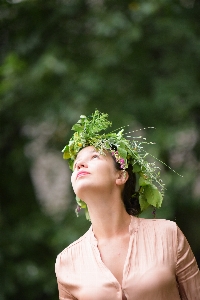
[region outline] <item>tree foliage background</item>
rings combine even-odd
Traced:
[[[9,0],[0,2],[0,134],[0,202],[0,300],[24,299],[31,300],[58,299],[54,265],[57,254],[84,232],[90,225],[83,216],[76,218],[74,214],[75,202],[70,186],[70,175],[66,162],[62,160],[61,150],[69,138],[71,125],[78,120],[80,114],[91,114],[96,108],[109,114],[115,128],[129,124],[129,131],[152,126],[157,129],[142,130],[142,134],[150,141],[157,142],[147,150],[184,177],[179,176],[164,165],[158,163],[162,170],[162,177],[166,185],[166,193],[163,208],[157,212],[157,217],[175,220],[188,239],[197,258],[200,263],[200,130],[200,3],[193,0],[148,0],[144,1],[110,0]],[[151,217],[151,212],[147,212],[143,217]],[[135,131],[134,136],[141,132]]]

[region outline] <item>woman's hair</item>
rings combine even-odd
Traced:
[[[136,175],[137,174],[133,173],[132,166],[133,165],[129,164],[127,169],[126,170],[129,176],[125,184],[124,188],[122,192],[122,197],[124,204],[126,210],[129,215],[138,216],[141,212],[139,201],[139,192],[136,192]],[[115,166],[117,170],[121,170],[122,169],[120,164],[117,162],[116,161],[114,157],[113,156],[114,163],[115,161]]]

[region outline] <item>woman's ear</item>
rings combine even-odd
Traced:
[[[116,179],[116,183],[117,185],[121,185],[125,184],[128,179],[129,175],[127,171],[123,170],[120,170],[118,173],[118,175]]]

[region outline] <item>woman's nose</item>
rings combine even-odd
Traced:
[[[87,165],[86,161],[82,160],[81,160],[79,161],[78,161],[76,166],[78,170],[79,169],[82,168],[86,168],[87,166]]]

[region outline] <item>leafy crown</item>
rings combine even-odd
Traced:
[[[138,182],[139,201],[141,212],[151,205],[155,208],[161,207],[164,193],[164,185],[161,180],[159,168],[155,164],[155,162],[149,162],[145,159],[148,154],[143,147],[144,139],[132,138],[131,140],[126,138],[124,134],[124,129],[120,128],[119,131],[113,131],[109,133],[100,133],[101,131],[105,130],[113,124],[107,119],[109,114],[101,113],[97,110],[90,116],[88,117],[81,115],[79,121],[71,129],[75,131],[69,142],[62,151],[63,153],[63,158],[68,160],[70,169],[73,169],[74,160],[75,160],[78,153],[82,148],[89,146],[94,146],[100,153],[105,155],[105,150],[110,151],[111,153],[120,164],[122,169],[126,169],[130,163],[133,168],[133,172],[137,174]],[[86,204],[80,199],[76,198],[78,205],[78,211],[81,207],[86,209],[86,216],[89,220],[89,216]]]

